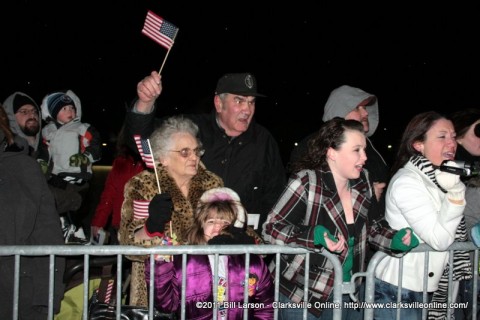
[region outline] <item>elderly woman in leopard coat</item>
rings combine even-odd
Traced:
[[[158,181],[154,170],[148,169],[132,177],[125,186],[125,199],[122,206],[119,234],[120,244],[147,247],[162,245],[167,241],[174,244],[183,244],[185,240],[185,231],[192,223],[193,212],[202,194],[207,190],[224,186],[221,178],[206,169],[200,161],[203,150],[200,142],[197,138],[198,128],[193,122],[180,116],[174,116],[169,118],[157,129],[153,132],[150,138],[151,146],[158,177]],[[128,256],[132,263],[129,305],[148,306],[148,299],[144,263],[146,256]],[[149,210],[138,210],[142,205]]]

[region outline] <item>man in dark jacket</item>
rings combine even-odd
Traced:
[[[0,105],[0,246],[13,245],[60,245],[64,244],[60,222],[55,206],[54,198],[48,187],[44,176],[38,164],[28,153],[28,145],[25,140],[14,135],[9,126],[7,116],[4,109]],[[47,319],[49,296],[49,256],[23,256],[20,260],[20,273],[18,311],[19,319]],[[11,256],[0,256],[0,319],[11,319],[13,314],[14,272],[15,257]],[[60,305],[64,292],[63,276],[65,268],[65,258],[56,257],[55,262],[53,308],[55,313],[59,312]]]
[[[257,92],[257,84],[253,75],[249,73],[235,73],[222,76],[218,81],[214,97],[214,103],[215,109],[209,114],[191,114],[187,116],[199,126],[199,137],[206,151],[202,159],[207,169],[217,174],[223,179],[225,186],[235,190],[239,195],[248,213],[260,213],[259,229],[279,196],[286,182],[286,177],[284,168],[277,143],[269,131],[264,127],[255,122],[254,118],[256,98],[264,96]],[[126,117],[126,130],[129,135],[140,134],[145,138],[149,136],[156,126],[160,125],[162,119],[155,119],[155,101],[162,92],[161,76],[154,71],[138,83],[137,88],[138,99]],[[134,140],[130,139],[130,143],[134,146]]]

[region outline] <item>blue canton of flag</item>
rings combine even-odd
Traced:
[[[164,20],[162,25],[160,28],[160,33],[165,35],[166,36],[171,39],[174,39],[178,30],[178,28],[172,24]]]

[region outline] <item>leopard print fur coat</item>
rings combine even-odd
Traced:
[[[179,244],[184,243],[185,231],[191,224],[194,210],[203,192],[210,189],[223,186],[223,182],[221,178],[215,174],[207,170],[200,164],[198,172],[192,179],[190,185],[188,198],[185,198],[174,181],[168,174],[165,168],[160,164],[156,167],[162,194],[165,192],[170,194],[174,207],[171,220],[173,233],[177,236],[177,240]],[[160,245],[163,239],[159,237],[154,237],[147,240],[141,240],[135,239],[135,232],[144,226],[146,218],[138,219],[134,219],[133,207],[133,200],[145,200],[150,201],[158,192],[158,188],[154,170],[145,170],[131,178],[127,183],[124,191],[125,199],[122,206],[121,213],[121,220],[118,237],[121,245],[131,245],[145,247]],[[130,289],[130,305],[141,306],[148,307],[148,294],[145,279],[145,272],[144,261],[148,256],[127,256],[132,262]],[[170,230],[165,230],[165,235],[170,237]]]

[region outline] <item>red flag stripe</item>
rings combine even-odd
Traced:
[[[134,200],[133,203],[134,219],[136,220],[140,219],[147,218],[149,214],[148,213],[148,208],[150,201],[142,200]]]
[[[142,139],[141,139],[140,135],[134,135],[134,139],[136,143],[137,147],[138,150],[143,160],[148,168],[154,168],[154,165],[153,156],[146,140]]]
[[[105,303],[109,304],[108,303],[110,302],[113,289],[113,287],[114,283],[115,283],[113,279],[110,279],[108,283],[107,288],[105,295]]]

